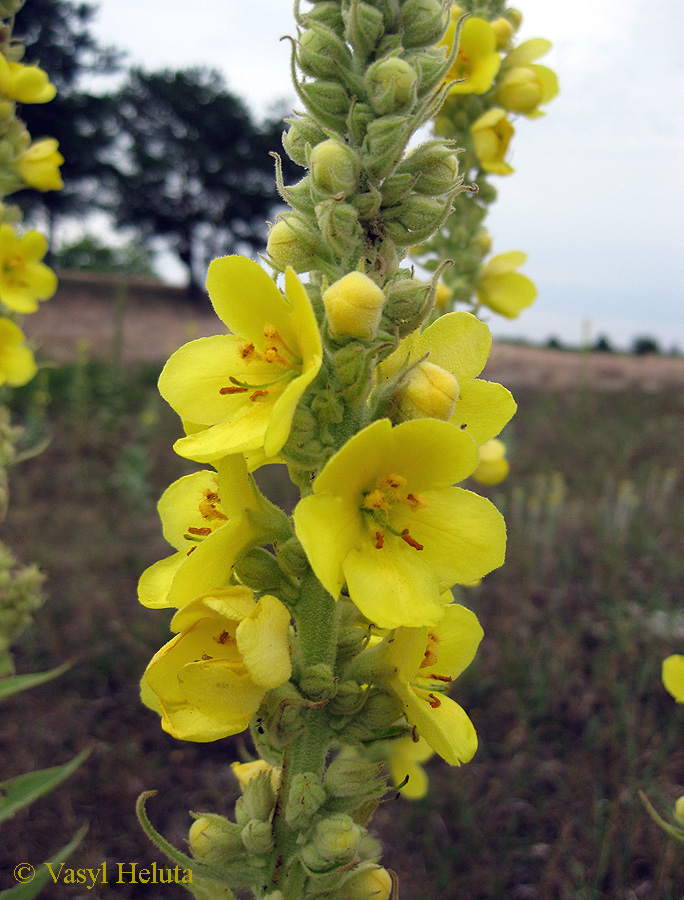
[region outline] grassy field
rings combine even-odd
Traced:
[[[477,659],[458,684],[456,695],[477,726],[481,745],[474,762],[458,770],[430,761],[431,797],[422,803],[388,800],[376,818],[377,832],[386,845],[386,862],[399,872],[402,900],[680,900],[684,894],[684,849],[666,838],[647,817],[636,795],[640,788],[665,812],[684,789],[684,711],[669,698],[658,680],[661,658],[684,647],[684,523],[682,447],[684,391],[556,391],[516,389],[519,412],[505,434],[513,466],[509,482],[488,492],[506,516],[510,533],[506,566],[463,594],[463,602],[478,613],[486,634]],[[75,666],[58,681],[5,704],[0,726],[3,777],[65,761],[86,745],[94,748],[89,760],[67,784],[5,825],[0,853],[0,889],[13,886],[12,870],[18,862],[41,863],[87,821],[91,829],[70,866],[162,861],[138,828],[132,807],[140,790],[158,790],[148,809],[157,827],[182,847],[190,821],[186,810],[228,812],[237,791],[225,764],[245,751],[242,738],[213,745],[180,744],[161,732],[157,718],[139,705],[136,683],[149,657],[168,639],[168,614],[143,609],[136,601],[136,581],[142,569],[167,553],[154,502],[169,482],[192,468],[170,450],[179,422],[157,397],[154,366],[130,366],[125,370],[85,363],[48,370],[39,381],[17,393],[17,415],[28,417],[30,439],[53,435],[47,451],[12,471],[12,508],[2,533],[23,561],[37,560],[48,576],[46,605],[16,647],[18,669],[31,672],[74,658]],[[50,887],[45,895],[56,898],[159,898],[188,896],[180,888],[111,883],[108,888]]]

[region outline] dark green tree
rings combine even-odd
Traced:
[[[65,184],[63,191],[40,194],[30,190],[21,196],[21,206],[31,214],[43,213],[49,230],[58,216],[81,215],[95,208],[111,205],[116,184],[112,162],[116,132],[111,97],[97,95],[81,89],[83,76],[111,74],[120,68],[120,54],[113,49],[100,46],[88,28],[97,9],[89,3],[78,3],[71,0],[30,0],[16,16],[14,33],[26,46],[25,61],[39,63],[48,73],[58,92],[54,100],[44,105],[24,105],[19,111],[34,139],[49,135],[58,139],[65,162],[61,168]]]
[[[266,235],[266,220],[278,201],[274,178],[274,162],[268,151],[280,149],[281,122],[258,126],[241,100],[227,91],[221,75],[214,71],[196,69],[147,73],[135,68],[117,99],[121,135],[126,143],[116,215],[118,225],[136,228],[145,242],[162,236],[189,271],[189,296],[199,297],[209,259],[219,255],[263,248]]]

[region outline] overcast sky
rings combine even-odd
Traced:
[[[506,177],[492,176],[500,195],[487,225],[494,238],[494,252],[522,249],[530,256],[524,270],[539,286],[538,302],[511,324],[493,316],[491,324],[495,334],[543,339],[554,334],[569,343],[579,343],[588,322],[593,339],[604,332],[618,345],[627,345],[635,335],[653,334],[666,349],[676,343],[684,350],[684,256],[682,214],[684,195],[684,10],[683,0],[574,0],[573,4],[541,0],[517,0],[524,17],[520,39],[542,36],[552,40],[555,49],[541,61],[558,71],[562,93],[548,108],[548,116],[538,120],[517,119],[510,160],[516,172]],[[294,98],[289,83],[289,43],[278,39],[295,31],[289,0],[195,0],[190,6],[161,0],[101,0],[94,30],[101,41],[128,51],[129,63],[153,68],[207,65],[221,70],[230,90],[247,100],[260,115],[278,100]]]

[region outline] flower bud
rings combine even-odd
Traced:
[[[285,119],[290,125],[288,131],[283,133],[282,138],[283,146],[288,155],[294,162],[303,167],[308,166],[308,157],[307,146],[312,147],[325,139],[325,133],[308,115]]]
[[[298,216],[288,214],[283,216],[274,224],[269,233],[267,245],[267,253],[275,265],[283,271],[289,266],[297,273],[309,271],[314,265],[316,261],[315,243],[306,226]]]
[[[302,546],[297,537],[292,537],[286,541],[278,544],[277,551],[277,555],[279,560],[290,574],[296,577],[302,577],[307,571],[309,567],[308,559]],[[311,419],[316,428],[315,420],[308,410],[304,410]]]
[[[401,158],[410,134],[410,120],[403,116],[386,116],[370,122],[367,127],[366,136],[363,142],[361,154],[364,166],[374,180],[378,181],[391,173]]]
[[[349,203],[332,198],[318,203],[315,208],[316,220],[319,227],[324,241],[336,255],[343,259],[348,257],[363,243],[363,231],[360,224],[357,209]]]
[[[506,13],[506,16],[511,22],[513,26],[516,31],[520,28],[523,18],[522,13],[518,10],[514,8],[509,8]]]
[[[336,696],[333,699],[330,706],[331,712],[337,715],[346,716],[354,714],[360,711],[366,700],[367,694],[355,680],[347,680],[339,684]],[[363,638],[363,633],[358,629],[354,630],[360,632]]]
[[[332,797],[349,798],[381,797],[386,792],[386,780],[380,777],[383,769],[383,763],[369,763],[361,760],[337,757],[327,768],[324,778],[324,787]]]
[[[498,107],[493,107],[477,119],[470,128],[475,152],[481,167],[484,171],[501,175],[513,173],[513,169],[504,159],[511,139],[514,133],[513,125],[507,120],[504,110]]]
[[[325,127],[338,131],[346,130],[346,120],[351,105],[351,101],[344,88],[339,82],[328,80],[317,80],[312,82],[298,85],[298,93],[306,104],[311,114]]]
[[[339,895],[334,894],[334,900],[389,900],[393,895],[393,881],[390,872],[383,867],[374,865],[354,874],[344,883],[343,888]]]
[[[406,172],[397,171],[384,179],[381,188],[382,203],[384,207],[392,207],[403,201],[413,189],[418,177]]]
[[[414,193],[399,205],[387,211],[385,216],[387,233],[398,246],[406,247],[431,237],[435,230],[442,225],[451,208],[451,201],[421,194]]]
[[[354,193],[357,189],[361,166],[360,160],[355,152],[345,144],[335,139],[328,139],[316,145],[311,153],[309,162],[312,182],[317,190],[327,195],[338,195],[347,196]]]
[[[449,302],[453,296],[453,292],[447,285],[440,281],[437,286],[435,300],[435,308],[440,309],[440,310],[448,307]]]
[[[250,854],[259,855],[263,855],[268,853],[273,849],[274,843],[272,828],[270,821],[264,821],[252,820],[242,829],[241,836],[242,841],[245,848]]]
[[[235,762],[231,764],[231,769],[239,784],[241,791],[245,791],[247,787],[254,778],[265,773],[269,777],[274,792],[278,789],[280,782],[280,770],[272,766],[264,759],[258,759],[245,763]]]
[[[15,167],[21,177],[27,185],[43,192],[61,189],[64,185],[59,168],[64,161],[64,157],[58,151],[58,141],[52,138],[47,138],[34,142],[15,159]]]
[[[509,464],[506,458],[506,445],[500,440],[494,437],[479,448],[479,463],[471,477],[478,483],[489,486],[497,485],[504,481],[509,471]]]
[[[393,328],[397,329],[400,337],[404,337],[416,328],[424,319],[430,311],[433,299],[432,285],[410,278],[399,278],[392,282],[388,290],[388,300],[383,312],[384,318],[391,321]]]
[[[307,25],[313,22],[319,22],[340,35],[344,32],[344,21],[341,14],[340,5],[336,0],[323,0],[323,2],[318,2],[308,11],[304,17],[304,21]]]
[[[415,103],[418,77],[416,71],[404,60],[397,57],[389,57],[378,61],[367,70],[364,81],[365,86],[371,105],[377,114],[382,116],[400,112],[409,111]]]
[[[438,42],[446,30],[447,22],[443,3],[438,0],[408,0],[402,6],[400,18],[403,27],[402,34],[402,43],[405,48],[431,46]]]
[[[459,393],[459,387],[456,378],[445,369],[424,359],[411,371],[407,380],[400,389],[397,396],[400,411],[406,419],[425,418],[436,418],[447,422],[454,412]]]
[[[354,102],[351,106],[347,118],[347,126],[351,137],[356,144],[361,144],[363,141],[370,123],[376,120],[376,114],[368,103]]]
[[[275,793],[271,778],[270,771],[264,770],[248,781],[243,792],[243,806],[250,819],[261,821],[268,821],[275,804]]]
[[[323,300],[331,333],[336,337],[348,337],[369,340],[375,337],[380,321],[385,300],[385,295],[380,287],[366,275],[360,272],[351,272],[328,287],[323,294]]]
[[[421,194],[432,195],[437,195],[450,192],[463,181],[458,175],[459,170],[458,157],[449,144],[440,140],[426,142],[419,146],[404,159],[398,168],[398,173],[408,173],[415,176],[415,190]]]
[[[362,1],[350,4],[345,14],[346,18],[345,38],[354,49],[358,57],[363,60],[367,59],[376,48],[385,31],[385,21],[382,11],[371,4]]]
[[[311,772],[296,774],[292,779],[285,810],[285,820],[293,828],[297,828],[301,830],[311,822],[314,816],[325,801],[326,795],[316,774]]]
[[[222,864],[244,853],[244,846],[240,837],[241,831],[240,826],[217,814],[206,813],[196,818],[190,828],[188,838],[191,850],[195,858],[210,864]]]
[[[334,31],[320,23],[314,22],[301,36],[297,44],[297,61],[300,68],[305,74],[313,77],[327,79],[336,79],[339,75],[343,66],[349,68],[351,64],[351,56],[347,47]]]
[[[337,680],[330,666],[323,663],[319,663],[305,669],[299,681],[299,688],[306,697],[314,702],[318,702],[330,699],[335,694],[337,685]]]
[[[274,556],[262,547],[256,547],[244,554],[235,565],[235,572],[241,583],[255,590],[269,593],[273,592],[278,593],[283,585],[283,575]]]
[[[313,843],[320,856],[329,862],[341,862],[350,860],[354,856],[354,851],[362,835],[362,829],[353,821],[351,817],[343,813],[337,813],[317,822],[314,832]]]
[[[490,23],[496,37],[496,46],[498,50],[507,50],[511,43],[515,30],[513,24],[510,19],[501,17]]]

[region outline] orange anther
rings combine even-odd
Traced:
[[[229,395],[241,393],[246,393],[248,390],[248,388],[235,386],[228,387],[224,387],[219,390],[220,395]]]
[[[384,538],[382,534],[378,531],[376,531],[375,534],[376,541],[375,545],[375,549],[382,549],[384,545]]]
[[[431,707],[435,709],[441,707],[441,700],[433,694],[429,692],[428,697],[430,698],[428,701]]]
[[[201,528],[193,527],[188,527],[188,533],[194,535],[205,536],[211,534],[211,528],[207,527],[199,527]]]
[[[408,531],[408,529],[404,529],[401,534],[401,538],[408,544],[418,550],[423,550],[424,546],[411,537]]]
[[[250,396],[249,400],[253,402],[260,397],[264,396],[268,396],[269,390],[255,390]]]

